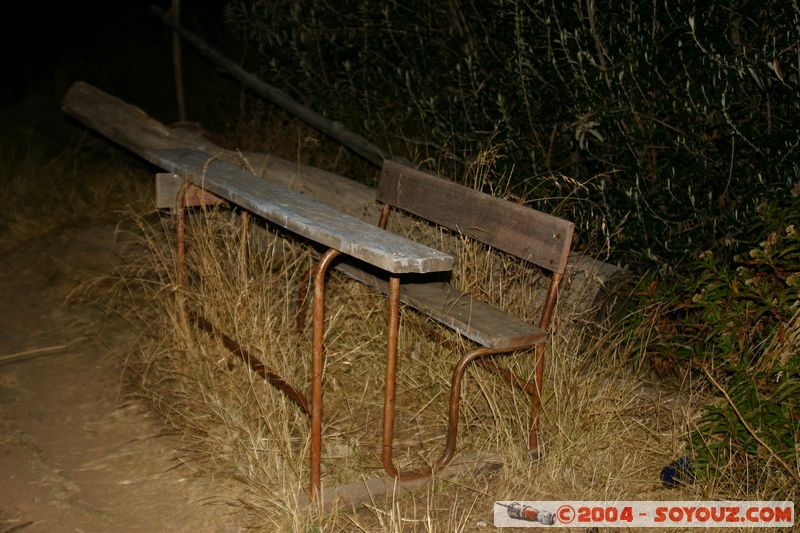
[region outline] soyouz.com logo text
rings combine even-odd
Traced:
[[[654,527],[774,527],[786,528],[794,526],[794,503],[789,501],[551,501],[497,501],[494,506],[494,526],[499,527]]]

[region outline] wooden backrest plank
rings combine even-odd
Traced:
[[[386,160],[383,166],[377,194],[378,200],[465,235],[554,272],[563,273],[566,265],[574,229],[572,222],[505,200],[477,191],[392,161]]]

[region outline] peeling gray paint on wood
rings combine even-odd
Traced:
[[[563,273],[567,263],[574,227],[572,222],[547,214],[525,206],[470,189],[455,183],[392,161],[385,161],[378,189],[378,200],[399,208],[478,240],[496,248],[555,272]]]
[[[418,310],[483,346],[494,348],[525,348],[546,340],[547,333],[539,328],[460,291],[448,283],[435,281],[421,282],[401,282],[400,291],[400,301]],[[368,272],[349,262],[342,262],[335,265],[336,270],[381,292],[388,294],[388,283],[386,279]]]
[[[232,164],[199,151],[190,149],[167,149],[150,151],[155,163],[167,170],[179,175],[188,181],[295,233],[348,255],[395,274],[447,271],[452,269],[454,259],[450,255],[406,239],[339,211],[309,197],[262,179]]]

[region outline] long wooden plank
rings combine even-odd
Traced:
[[[63,110],[90,128],[143,158],[149,161],[148,150],[155,149],[189,147],[197,149],[219,150],[210,142],[197,135],[181,130],[168,127],[150,117],[140,109],[100,90],[87,83],[79,81],[73,84],[63,99],[62,106]]]
[[[388,232],[378,231],[369,224],[353,217],[349,217],[313,199],[260,178],[242,169],[232,162],[233,157],[199,136],[167,127],[149,117],[139,109],[86,83],[75,82],[63,100],[64,110],[99,132],[157,166],[177,174],[223,198],[249,209],[299,234],[395,273],[439,271],[452,269],[452,256],[406,240]],[[229,185],[241,180],[254,195],[242,190],[227,196],[222,182],[216,186],[208,178],[210,168],[222,168],[227,175],[225,182]],[[305,217],[292,222],[291,203],[303,207]],[[276,198],[283,195],[285,205],[280,205]],[[258,195],[264,204],[259,206]]]
[[[260,177],[310,196],[339,210],[377,225],[381,209],[375,201],[375,189],[334,173],[277,157],[271,154],[257,153],[245,153],[240,156],[247,163],[247,167]]]
[[[157,165],[212,193],[252,212],[299,235],[392,273],[421,273],[452,270],[453,259],[450,255],[406,239],[339,211],[304,195],[260,178],[228,162],[210,157],[206,153],[190,149],[151,150],[151,158]]]
[[[459,291],[446,282],[435,281],[414,281],[408,282],[401,280],[400,301],[420,311],[483,346],[493,348],[525,348],[544,341],[548,334],[539,328]],[[386,279],[374,273],[368,272],[349,262],[336,263],[335,269],[356,280],[384,293],[388,293],[388,283]]]
[[[563,272],[566,266],[574,228],[573,223],[509,201],[503,200],[394,162],[386,160],[383,166],[378,192],[379,200],[471,237],[552,271]]]
[[[385,476],[379,476],[355,481],[341,485],[330,487],[324,487],[318,502],[312,502],[305,493],[298,495],[298,508],[303,509],[313,508],[328,512],[336,508],[348,508],[357,509],[364,506],[384,501],[385,498],[405,495],[432,483],[434,478],[426,477],[419,479],[401,481]],[[496,471],[502,469],[502,464],[494,457],[484,454],[466,454],[435,474],[435,479],[442,480],[450,480],[466,474],[474,475]]]
[[[178,126],[168,127],[150,117],[139,108],[83,82],[75,82],[63,99],[63,110],[93,130],[146,159],[148,150],[170,148],[195,148],[223,158],[232,163],[251,169],[264,178],[312,196],[318,200],[361,218],[376,222],[379,209],[374,205],[375,190],[341,176],[322,170],[279,158],[270,154],[249,153],[242,155],[219,147],[207,139]],[[578,253],[571,253],[559,300],[562,308],[583,315],[584,320],[602,320],[607,314],[605,307],[595,314],[594,309],[601,303],[610,308],[625,308],[624,304],[613,304],[627,295],[623,281],[631,275],[619,267]]]

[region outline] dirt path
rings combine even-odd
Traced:
[[[214,504],[232,495],[193,475],[191,469],[180,462],[179,442],[163,435],[164,431],[143,404],[127,395],[121,380],[121,362],[109,347],[132,341],[124,327],[109,328],[109,318],[84,306],[65,305],[65,297],[81,276],[97,274],[113,262],[113,228],[106,226],[67,233],[11,247],[0,245],[0,445],[0,531],[236,531],[242,528],[227,506]],[[7,356],[33,350],[42,350],[12,359]]]

